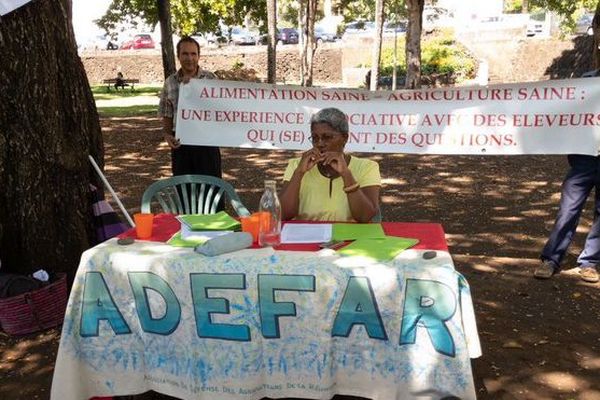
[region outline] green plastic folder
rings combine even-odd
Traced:
[[[181,232],[178,232],[172,236],[166,243],[175,247],[194,247],[205,242],[209,240],[208,236],[205,238],[183,239],[181,236]]]
[[[383,238],[385,235],[381,224],[373,223],[359,224],[361,223],[334,223],[332,231],[332,240],[341,241],[355,240],[359,239],[374,238]]]
[[[362,256],[372,258],[381,261],[387,261],[394,258],[403,251],[417,244],[420,241],[417,239],[388,236],[381,238],[371,238],[359,239],[341,249],[337,250],[337,253],[348,256]]]
[[[241,226],[240,222],[233,218],[223,210],[215,214],[195,215],[182,215],[178,217],[179,220],[189,226],[193,230],[205,231],[216,230],[237,230]]]

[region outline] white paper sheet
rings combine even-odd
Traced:
[[[332,224],[303,224],[289,223],[283,226],[281,237],[281,243],[321,243],[330,241],[332,236]]]

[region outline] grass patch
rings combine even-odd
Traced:
[[[145,115],[152,115],[156,116],[158,108],[158,105],[135,105],[133,106],[118,106],[102,107],[98,107],[98,112],[100,116],[105,117],[131,117]]]
[[[95,100],[110,100],[122,98],[127,98],[141,96],[158,96],[162,90],[162,86],[156,86],[136,85],[134,91],[127,87],[123,90],[118,90],[118,91],[113,88],[109,91],[106,85],[97,85],[91,86],[92,92]]]

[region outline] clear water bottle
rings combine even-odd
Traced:
[[[281,228],[281,205],[276,192],[276,182],[272,180],[265,180],[265,190],[259,202],[259,210],[261,213],[261,217],[258,240],[260,247],[276,246],[280,244]]]

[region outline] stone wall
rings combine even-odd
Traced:
[[[120,50],[115,51],[99,51],[80,55],[90,84],[100,84],[103,79],[115,77],[118,71],[122,72],[126,78],[139,78],[141,84],[162,84],[163,78],[162,60],[159,52],[155,50]],[[259,77],[266,78],[267,64],[266,46],[255,47],[227,48],[218,51],[203,51],[201,57],[202,68],[213,71],[221,69],[231,69],[234,65],[242,63],[245,68],[252,68],[256,70]],[[336,84],[342,81],[342,48],[324,47],[317,50],[314,62],[313,81],[318,85]],[[299,55],[295,46],[289,46],[289,49],[278,50],[277,57],[277,78],[278,82],[298,83],[300,79],[300,66]]]

